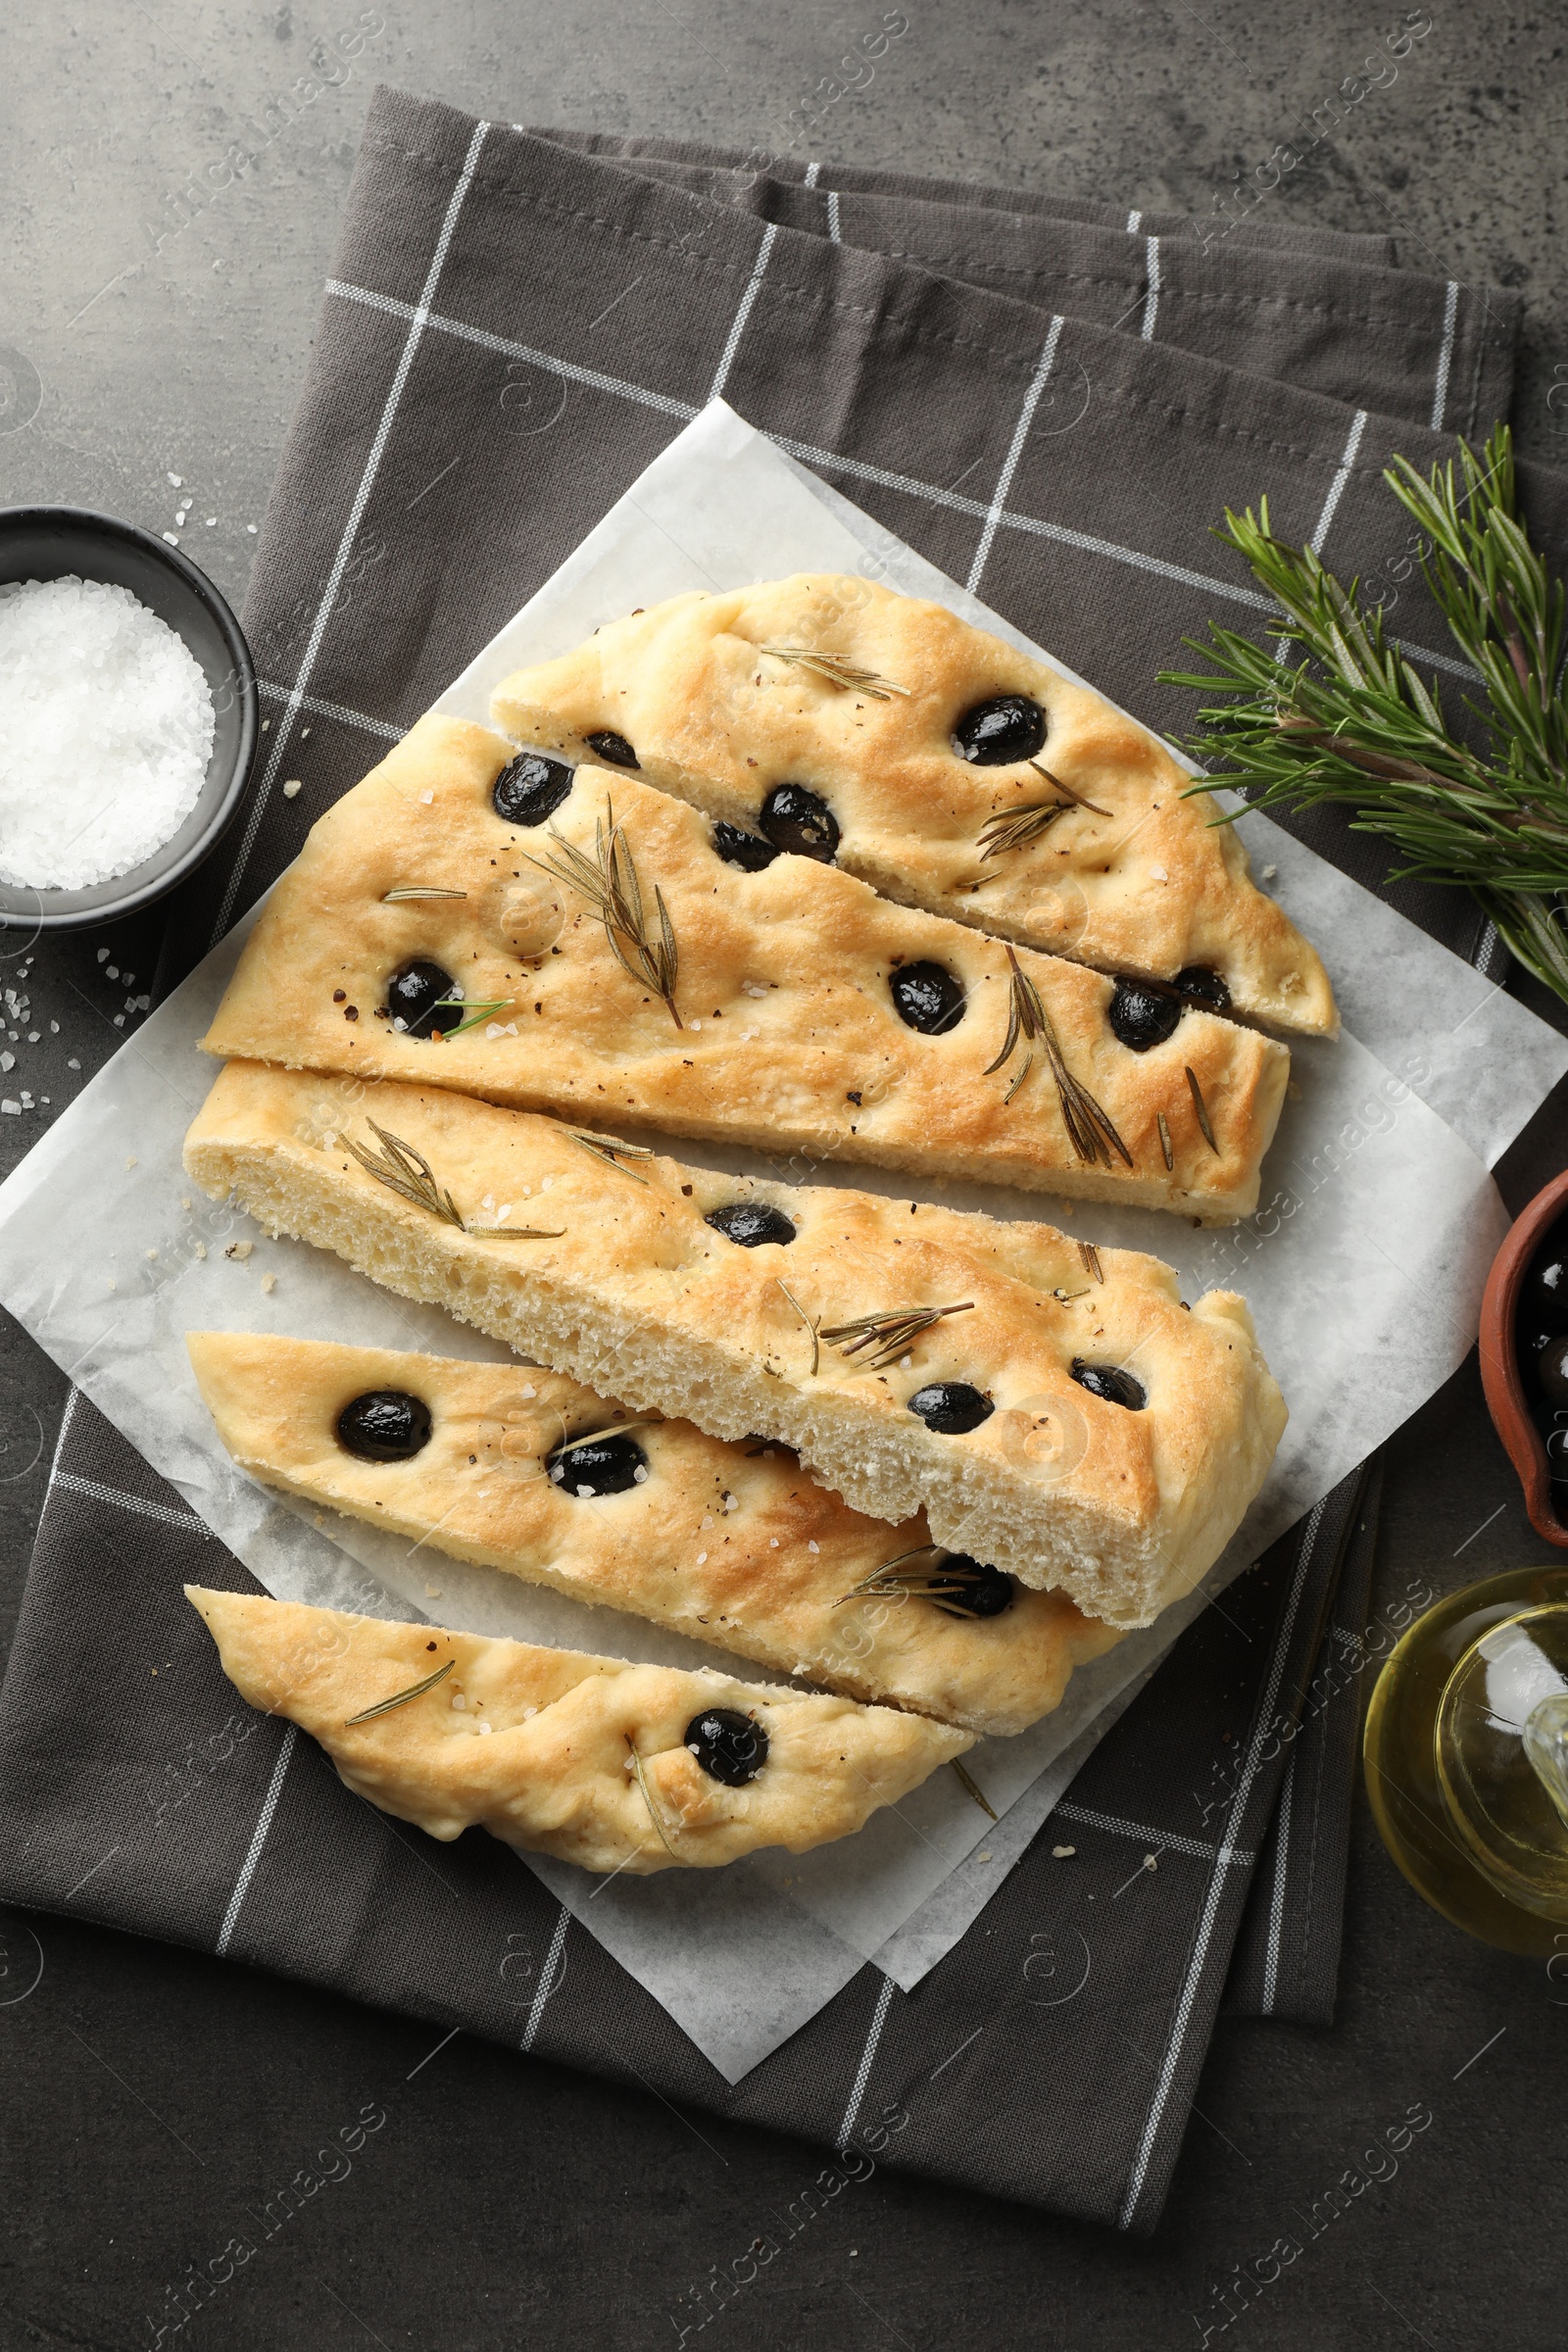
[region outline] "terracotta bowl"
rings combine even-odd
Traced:
[[[1531,1525],[1542,1538],[1555,1546],[1568,1548],[1568,1526],[1557,1514],[1552,1498],[1549,1470],[1544,1442],[1534,1422],[1515,1345],[1516,1320],[1524,1281],[1534,1255],[1551,1227],[1568,1213],[1568,1172],[1564,1171],[1533,1199],[1512,1226],[1494,1262],[1484,1294],[1480,1332],[1480,1361],[1485,1392],[1492,1418],[1522,1485]]]

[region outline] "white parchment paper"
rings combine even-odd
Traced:
[[[715,1873],[604,1881],[537,1856],[527,1863],[733,2082],[808,2020],[869,1958],[908,1988],[961,1935],[1103,1731],[1204,1601],[1414,1411],[1454,1369],[1473,1341],[1484,1275],[1507,1222],[1487,1169],[1568,1066],[1568,1044],[1425,936],[1261,818],[1247,819],[1254,865],[1277,863],[1279,895],[1320,947],[1350,1019],[1374,1036],[1294,1049],[1296,1088],[1267,1165],[1262,1209],[1243,1227],[1205,1232],[1159,1213],[1079,1205],[1062,1219],[1081,1238],[1150,1250],[1178,1266],[1189,1298],[1216,1285],[1244,1290],[1293,1416],[1269,1482],[1206,1586],[1075,1677],[1057,1713],[1016,1740],[982,1741],[966,1762],[1003,1820],[992,1825],[946,1771],[852,1839],[798,1859],[773,1850]],[[501,1359],[507,1351],[435,1310],[408,1306],[306,1245],[262,1240],[241,1215],[209,1202],[182,1178],[179,1147],[215,1072],[196,1048],[239,953],[242,925],[135,1035],[0,1189],[0,1298],[274,1595],[744,1675],[740,1661],[611,1610],[597,1610],[269,1494],[233,1469],[199,1402],[182,1341],[190,1328],[250,1329]],[[439,708],[484,720],[491,687],[514,666],[566,650],[605,619],[690,587],[721,587],[805,569],[857,570],[941,601],[1023,646],[1016,633],[716,403],[660,457],[559,572],[458,680]],[[1052,1203],[1013,1192],[949,1185],[928,1197],[1004,1216],[1054,1214]],[[909,1196],[911,1179],[857,1168],[815,1177]],[[665,1144],[701,1163],[763,1173],[757,1155]],[[246,1258],[224,1255],[234,1238],[255,1243]]]

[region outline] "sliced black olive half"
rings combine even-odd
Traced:
[[[1147,1393],[1139,1381],[1121,1367],[1092,1364],[1081,1358],[1075,1358],[1070,1367],[1071,1377],[1093,1396],[1134,1411],[1143,1409],[1147,1402]]]
[[[1185,999],[1219,1013],[1226,1013],[1231,1007],[1231,993],[1223,975],[1211,967],[1194,964],[1183,968],[1176,976],[1173,987]]]
[[[509,824],[526,828],[537,827],[559,808],[573,789],[574,771],[568,764],[537,753],[525,752],[513,759],[499,773],[491,794],[495,812]]]
[[[945,1554],[932,1570],[925,1595],[940,1604],[951,1604],[952,1612],[978,1618],[993,1618],[1010,1608],[1017,1592],[1013,1578],[994,1566],[977,1562],[968,1554]]]
[[[745,871],[754,872],[764,870],[780,854],[779,848],[767,840],[724,820],[718,820],[712,828],[712,845],[717,856],[724,861]]]
[[[733,1243],[749,1249],[766,1244],[789,1245],[796,1237],[796,1226],[786,1214],[770,1204],[755,1201],[740,1201],[717,1208],[707,1214],[704,1221]]]
[[[1168,992],[1135,979],[1118,979],[1106,1017],[1117,1039],[1132,1052],[1145,1053],[1171,1037],[1185,1009],[1184,1001]]]
[[[376,1390],[361,1394],[342,1408],[334,1427],[338,1441],[349,1453],[367,1461],[387,1462],[409,1460],[428,1444],[432,1427],[430,1407],[417,1396],[398,1390]]]
[[[889,986],[896,1009],[906,1026],[926,1035],[941,1035],[953,1030],[964,1015],[966,998],[961,982],[946,967],[933,961],[923,960],[896,968],[890,975]]]
[[[588,734],[585,738],[588,747],[602,760],[612,765],[635,771],[639,766],[638,757],[632,745],[620,733],[606,729]]]
[[[428,1038],[434,1028],[448,1029],[458,1026],[463,1016],[455,1007],[458,990],[452,976],[432,960],[416,958],[405,963],[389,978],[385,998],[396,1026],[413,1037]]]
[[[776,849],[826,862],[833,861],[841,837],[840,827],[824,800],[802,784],[786,783],[774,787],[764,799],[759,818],[760,830]]]
[[[957,1381],[941,1381],[922,1387],[908,1398],[908,1408],[936,1434],[964,1434],[973,1430],[990,1417],[994,1407],[991,1401],[970,1384]]]
[[[564,1444],[547,1457],[548,1478],[570,1494],[584,1498],[626,1492],[640,1482],[637,1473],[648,1469],[646,1453],[633,1438],[611,1431],[589,1438]]]
[[[769,1742],[766,1731],[750,1717],[732,1708],[710,1707],[694,1716],[685,1729],[684,1743],[705,1773],[727,1787],[739,1788],[758,1778],[767,1761]]]
[[[1556,1406],[1568,1405],[1568,1338],[1553,1335],[1542,1348],[1537,1359],[1536,1369],[1540,1384],[1547,1398]]]
[[[1018,762],[1034,758],[1045,745],[1048,718],[1042,705],[1023,694],[1007,694],[991,698],[971,708],[956,724],[953,741],[959,757],[976,765],[998,765]]]

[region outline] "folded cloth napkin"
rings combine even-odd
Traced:
[[[372,104],[313,363],[270,512],[247,618],[270,723],[246,821],[176,906],[167,975],[194,961],[295,854],[305,831],[543,581],[677,428],[716,394],[1122,702],[1172,728],[1187,714],[1152,678],[1210,611],[1254,623],[1263,605],[1203,536],[1224,510],[1269,492],[1277,526],[1399,579],[1411,637],[1450,668],[1436,614],[1408,586],[1403,520],[1377,476],[1396,447],[1423,465],[1451,450],[1418,402],[1388,417],[1271,376],[1257,318],[1245,325],[1250,368],[1025,301],[976,281],[937,273],[570,147],[386,91]],[[649,1997],[500,1849],[475,1833],[443,1849],[349,1797],[311,1743],[235,1706],[178,1585],[250,1581],[89,1406],[69,1421],[0,1709],[0,1893],[222,1952],[885,2162],[1141,2230],[1156,2221],[1264,1840],[1262,1958],[1240,1989],[1259,2009],[1312,2016],[1331,1999],[1352,1689],[1315,1703],[1340,1564],[1372,1516],[1349,1479],[1183,1637],[971,1931],[908,1996],[871,1968],[732,2090]],[[1404,890],[1399,903],[1465,954],[1479,928],[1462,901]],[[1564,487],[1525,471],[1525,499],[1547,545],[1568,539]],[[1278,281],[1309,292],[1348,257],[1281,245]],[[1383,870],[1375,848],[1319,824],[1313,841],[1370,881]],[[858,191],[961,206],[965,191],[858,175]],[[1443,371],[1447,300],[1429,356],[1425,399]],[[1291,1824],[1269,1828],[1289,1769]]]

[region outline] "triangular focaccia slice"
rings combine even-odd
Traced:
[[[1058,1704],[1074,1666],[1103,1653],[1119,1638],[1057,1592],[1040,1592],[932,1547],[923,1518],[892,1528],[863,1516],[807,1477],[790,1450],[761,1443],[723,1445],[682,1420],[644,1421],[553,1372],[259,1335],[208,1332],[185,1335],[201,1391],[230,1455],[260,1480],[407,1537],[419,1545],[661,1623],[787,1675],[801,1675],[860,1699],[892,1701],[985,1734],[1017,1733]],[[579,1443],[595,1433],[614,1441],[601,1449]]]
[[[836,1697],[735,1683],[718,1674],[685,1672],[187,1586],[185,1592],[215,1637],[224,1672],[252,1706],[291,1719],[320,1743],[350,1789],[438,1838],[452,1839],[476,1823],[511,1844],[602,1872],[715,1867],[768,1845],[801,1852],[849,1835],[973,1744],[967,1734],[921,1718]]]
[[[1038,1036],[1031,1008],[1002,1068],[1015,988],[1005,949],[974,932],[886,901],[850,875],[791,855],[753,874],[720,859],[708,821],[671,796],[591,766],[557,778],[567,797],[537,822],[508,823],[497,812],[498,782],[512,756],[501,736],[464,722],[429,715],[319,822],[262,912],[205,1043],[213,1054],[456,1088],[517,1108],[555,1108],[774,1151],[852,1158],[1229,1219],[1251,1213],[1289,1074],[1285,1048],[1207,1011],[1188,1008],[1149,1050],[1131,1050],[1111,1027],[1112,984],[1073,964],[1024,954],[1018,961],[1054,1035]],[[662,949],[660,893],[677,956],[671,1009],[650,978],[633,976],[588,895],[540,869],[606,856],[612,810],[621,887],[634,868],[650,949]],[[912,1009],[956,1010],[952,1025],[930,1034],[901,1016],[895,993],[913,991]],[[410,1014],[409,974],[432,1001],[463,992],[439,1013]]]
[[[571,654],[514,673],[492,698],[496,721],[519,742],[577,759],[597,757],[592,738],[608,729],[630,747],[638,773],[730,824],[784,837],[795,803],[768,801],[781,787],[806,787],[825,805],[840,863],[890,897],[1109,972],[1173,982],[1186,973],[1210,992],[1217,974],[1237,1010],[1292,1031],[1334,1034],[1339,1021],[1322,962],[1275,903],[1255,887],[1237,829],[1213,824],[1215,811],[1153,738],[1096,694],[960,620],[945,608],[853,576],[804,575],[715,594],[689,593],[604,626]],[[826,671],[763,649],[828,656]],[[863,684],[832,665],[844,662],[871,678]]]
[[[728,1442],[757,1431],[794,1446],[808,1468],[868,1515],[896,1523],[925,1508],[934,1540],[1038,1587],[1060,1586],[1090,1614],[1122,1628],[1146,1623],[1216,1559],[1263,1479],[1286,1416],[1241,1298],[1213,1292],[1185,1309],[1173,1271],[1150,1255],[1082,1246],[1042,1223],[1006,1222],[843,1190],[743,1180],[660,1157],[615,1166],[553,1120],[389,1083],[355,1096],[313,1076],[231,1062],[186,1137],[185,1167],[207,1193],[233,1194],[265,1227],[326,1247],[395,1293],[439,1304],[527,1354],[644,1410],[679,1414]],[[355,1153],[387,1154],[373,1175]]]

